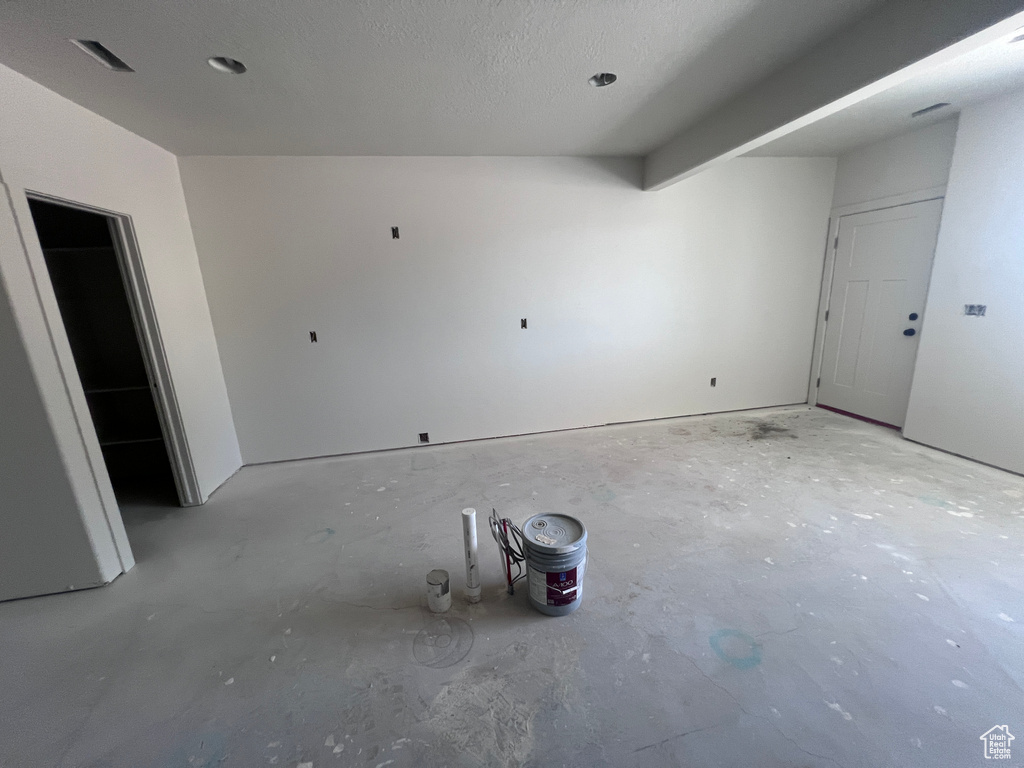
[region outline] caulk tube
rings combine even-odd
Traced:
[[[464,543],[464,550],[466,562],[466,577],[467,581],[466,596],[468,602],[475,603],[480,601],[481,592],[478,562],[478,549],[476,519],[476,510],[472,508],[467,508],[462,510],[462,519]]]

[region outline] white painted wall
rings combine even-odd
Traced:
[[[833,209],[946,186],[956,140],[957,122],[956,118],[859,148],[839,157],[833,201]]]
[[[121,571],[118,567],[103,573],[91,545],[89,533],[78,511],[71,485],[63,474],[60,452],[48,424],[45,408],[32,373],[5,291],[0,291],[0,462],[0,599],[66,590],[72,585],[83,587],[104,583]],[[37,520],[38,510],[46,510],[46,530],[41,534]],[[108,536],[106,554],[110,562],[119,562]],[[4,199],[0,217],[11,214]],[[40,563],[46,563],[45,573],[41,573]]]
[[[911,439],[1024,474],[1024,214],[1024,91],[963,110],[950,175],[904,435]],[[987,304],[987,315],[982,318],[964,316],[964,304]]]
[[[827,159],[742,158],[659,193],[640,192],[641,160],[562,158],[294,158],[190,157],[179,162],[244,460],[254,462],[413,445],[422,431],[438,442],[804,401],[835,163]],[[400,226],[401,240],[391,240],[392,225]]]
[[[24,558],[8,560],[0,554],[0,599],[105,582],[132,565],[132,557],[91,424],[27,204],[26,191],[37,191],[132,216],[191,450],[204,498],[240,466],[240,457],[196,253],[174,156],[0,65],[0,177],[5,188],[0,219],[0,278],[11,313],[0,317],[0,336],[12,351],[20,346],[25,356],[4,357],[5,381],[17,395],[13,405],[4,409],[5,424],[0,439],[0,463],[6,478],[20,477],[18,484],[0,484],[0,538],[9,549],[33,552],[32,569],[24,570]],[[72,549],[66,538],[83,543],[68,522],[78,516],[95,561],[71,582],[60,563]],[[39,448],[34,453],[11,434],[38,434]]]

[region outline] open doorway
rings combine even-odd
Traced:
[[[177,412],[169,413],[152,352],[154,330],[146,325],[148,293],[141,295],[129,254],[128,223],[103,212],[30,196],[29,204],[62,321],[107,472],[121,508],[133,503],[192,504],[200,500],[189,493],[191,466],[182,467],[175,450],[174,426],[181,426]]]

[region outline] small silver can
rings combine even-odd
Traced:
[[[451,603],[450,578],[448,571],[441,569],[436,569],[429,572],[426,577],[427,585],[427,600],[429,609],[435,613],[443,613],[449,610]]]

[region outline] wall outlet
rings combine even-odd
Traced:
[[[712,387],[716,387],[717,381],[717,377],[712,377],[710,380],[710,386]]]
[[[310,338],[310,342],[312,343],[316,343],[318,342],[317,338],[317,334],[316,331],[311,331],[309,332]]]
[[[392,238],[395,239],[399,239],[400,235],[399,234],[399,227],[395,226],[394,226],[392,227],[391,228]]]
[[[522,317],[521,322],[521,329],[527,329],[527,319]]]
[[[979,316],[977,317],[985,316],[987,307],[986,305],[974,304],[964,305],[964,314],[970,316]]]
[[[425,433],[419,433],[419,442],[422,443],[429,443],[429,437],[428,433],[424,432]]]

